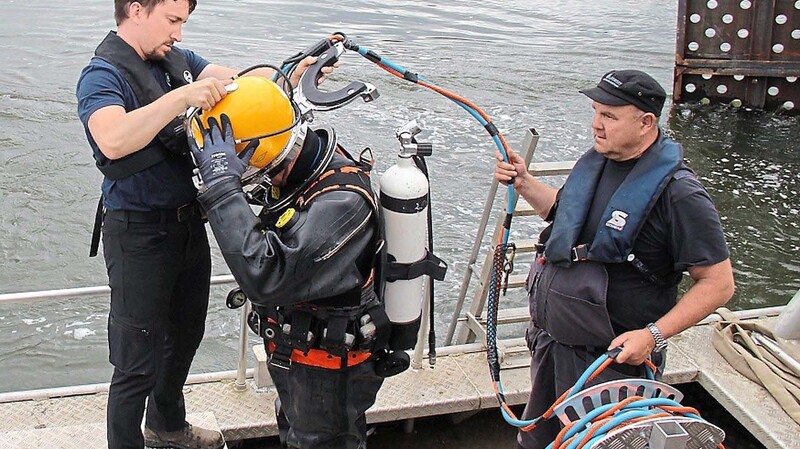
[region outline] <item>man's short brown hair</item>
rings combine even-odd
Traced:
[[[169,0],[114,0],[115,6],[115,19],[117,26],[126,19],[128,18],[128,13],[127,13],[129,5],[135,2],[140,3],[145,9],[149,13],[159,4]],[[189,6],[189,12],[191,15],[197,4],[197,0],[188,0]],[[179,0],[171,0],[175,2]]]

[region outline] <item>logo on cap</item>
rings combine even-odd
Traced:
[[[620,87],[623,83],[621,81],[614,77],[614,73],[612,72],[613,73],[609,73],[604,76],[603,81],[604,81],[612,85],[616,88]]]

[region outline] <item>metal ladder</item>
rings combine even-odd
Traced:
[[[506,210],[499,213],[493,210],[494,202],[499,183],[493,179],[484,207],[483,213],[462,282],[459,295],[447,333],[445,345],[451,345],[455,336],[455,344],[463,344],[486,341],[486,320],[484,311],[489,288],[492,268],[492,256],[501,231]],[[530,163],[540,136],[535,129],[529,128],[526,132],[520,153],[528,167],[528,172],[537,177],[569,174],[576,161]],[[499,310],[497,325],[527,322],[530,318],[527,306]],[[479,274],[476,270],[476,263],[485,235],[489,221],[492,216],[497,217],[489,248],[485,252],[484,260]],[[518,201],[518,194],[512,200],[514,208],[513,217],[535,216],[539,214],[525,201]],[[516,255],[534,252],[536,238],[515,240]],[[527,265],[519,273],[509,275],[507,286],[509,289],[523,287],[527,273]],[[466,297],[474,280],[477,282],[468,311],[462,313]],[[456,326],[461,324],[456,338]]]

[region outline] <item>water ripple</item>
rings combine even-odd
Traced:
[[[520,145],[526,128],[535,127],[540,134],[535,161],[573,160],[592,145],[589,102],[577,90],[594,85],[601,74],[613,68],[639,68],[649,72],[669,89],[673,72],[676,5],[655,0],[623,1],[467,0],[458,2],[345,0],[334,3],[251,0],[204,0],[186,25],[183,44],[217,63],[238,67],[261,63],[276,63],[334,31],[342,31],[367,48],[483,106],[514,148]],[[99,41],[114,26],[111,4],[100,0],[80,0],[53,5],[49,2],[0,0],[0,59],[12,62],[0,65],[0,118],[3,122],[0,139],[0,261],[0,293],[106,284],[103,259],[86,257],[100,180],[75,112],[74,88],[79,74]],[[796,118],[713,109],[676,108],[661,123],[685,145],[687,159],[703,178],[722,215],[739,283],[734,308],[784,303],[798,287],[800,155],[793,146],[800,129]],[[448,324],[491,177],[495,149],[479,124],[447,100],[417,86],[389,77],[358,55],[347,54],[327,88],[357,79],[374,83],[382,94],[378,101],[317,115],[317,123],[334,125],[341,142],[351,151],[372,146],[378,159],[375,173],[383,173],[393,162],[398,146],[393,130],[415,118],[424,129],[421,139],[434,144],[434,156],[429,159],[437,253],[451,264],[447,280],[436,287],[439,312],[435,321],[440,331]],[[102,382],[108,379],[105,321],[107,297],[18,307],[0,307],[0,369],[4,376],[1,389],[42,387],[81,382]],[[238,317],[222,305],[226,289],[213,287],[206,337],[193,366],[196,371],[228,370],[236,364]],[[528,238],[542,230],[541,220],[514,220],[513,239]],[[59,365],[72,374],[50,376],[49,384],[32,385],[29,372],[39,370],[52,373]],[[228,273],[222,258],[213,242],[213,273]],[[507,300],[510,305],[523,306],[525,297],[515,291]],[[46,322],[28,326],[23,320],[46,318]],[[554,186],[563,182],[563,177],[546,180]],[[55,9],[61,26],[51,25]]]

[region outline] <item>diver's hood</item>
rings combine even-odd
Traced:
[[[287,178],[285,186],[274,186],[271,182],[271,177],[262,171],[257,172],[255,177],[247,178],[247,173],[243,178],[243,185],[252,204],[263,206],[262,212],[269,212],[282,209],[293,203],[299,194],[305,190],[312,181],[318,178],[329,165],[337,146],[335,131],[330,127],[319,127],[308,129],[294,154],[286,157],[283,170],[291,160],[296,160]],[[271,176],[276,175],[280,171],[273,171]]]

